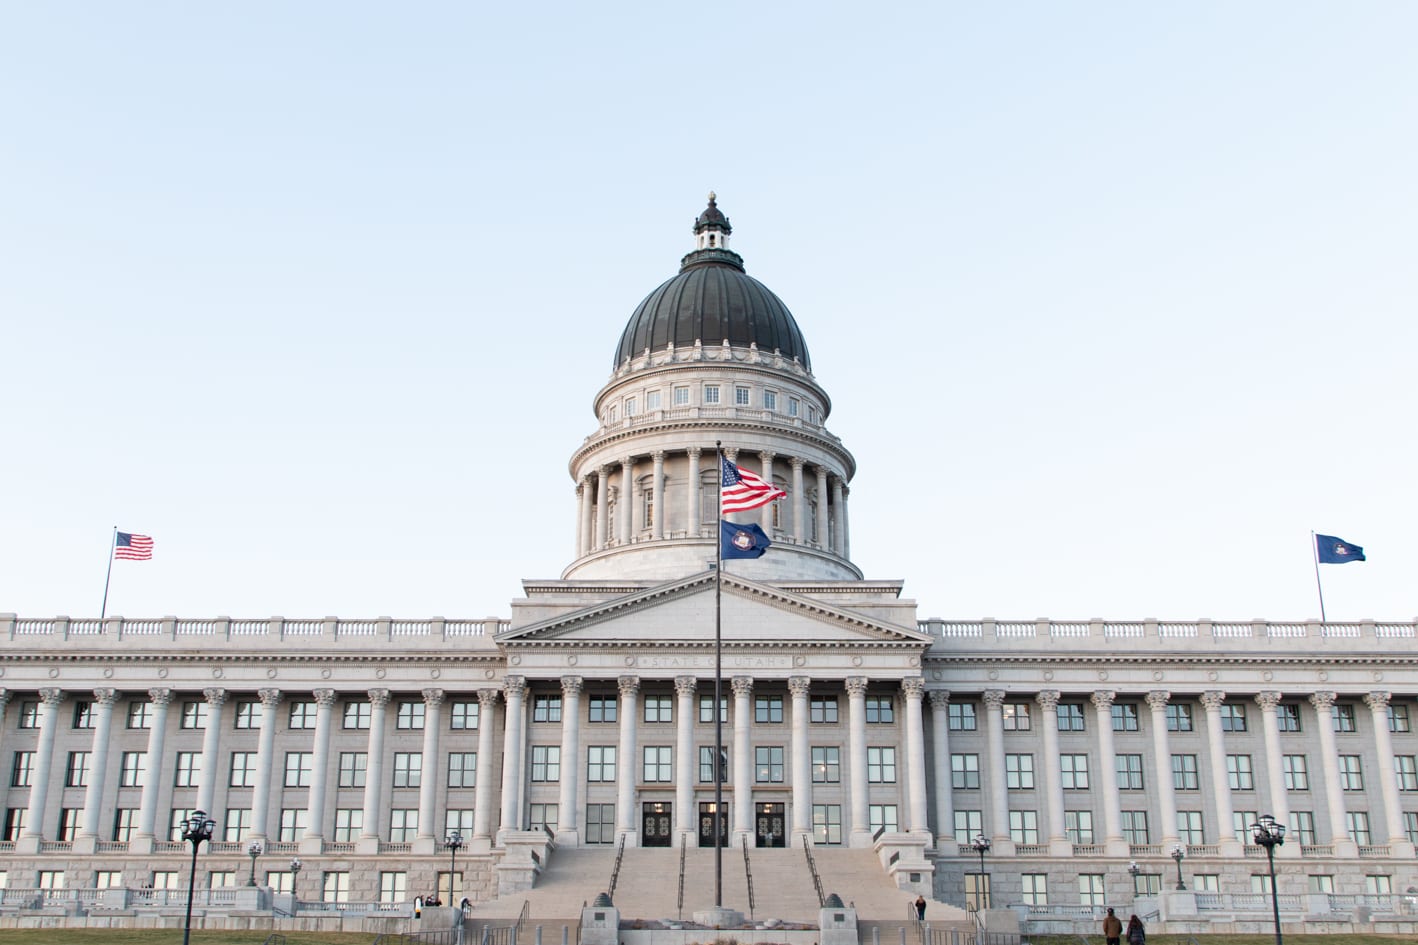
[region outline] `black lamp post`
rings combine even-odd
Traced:
[[[1274,854],[1275,847],[1283,845],[1286,829],[1285,825],[1277,822],[1271,814],[1263,814],[1251,828],[1255,842],[1265,848],[1268,860],[1276,944],[1283,945],[1278,902],[1278,892],[1275,879]]]
[[[981,833],[975,837],[971,844],[972,849],[976,851],[980,859],[980,867],[976,893],[976,904],[977,912],[981,911],[983,906],[983,891],[985,874],[984,863],[985,855],[991,847],[991,841]]]
[[[298,857],[292,859],[290,863],[290,870],[292,874],[292,916],[298,911],[298,877],[303,864]]]
[[[1181,891],[1185,891],[1185,885],[1183,881],[1181,865],[1186,855],[1186,850],[1181,844],[1177,844],[1172,849],[1170,854],[1177,864],[1177,881],[1176,890]]]
[[[198,848],[203,841],[210,841],[216,825],[214,821],[210,819],[205,811],[195,810],[181,825],[181,835],[183,840],[192,843],[192,863],[189,881],[183,944],[188,945],[190,938],[192,907],[195,889],[195,877],[197,865]]]
[[[456,864],[456,854],[459,848],[464,845],[464,841],[459,831],[453,830],[446,835],[445,842],[450,851],[449,896],[447,903],[451,906],[454,902],[454,875]]]
[[[257,858],[263,853],[263,846],[261,840],[252,840],[248,846],[247,852],[251,860],[251,870],[249,879],[247,884],[250,888],[256,886],[255,873]]]

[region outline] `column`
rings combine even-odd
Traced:
[[[579,729],[580,696],[583,688],[583,678],[578,676],[563,676],[561,680],[563,698],[562,715],[562,732],[557,835],[558,842],[573,846],[579,844],[579,783],[586,767],[580,762]],[[658,502],[655,513],[657,522],[662,517]]]
[[[416,838],[415,853],[426,849],[428,853],[437,852],[437,845],[443,831],[436,821],[439,773],[444,766],[440,755],[441,707],[445,698],[444,690],[436,688],[422,690],[425,706],[421,761],[419,801],[419,826]]]
[[[942,852],[951,852],[955,849],[953,801],[950,764],[948,707],[951,694],[948,690],[931,690],[929,694],[932,716],[933,767],[935,791],[937,845]]]
[[[583,474],[578,481],[576,486],[577,508],[577,526],[575,548],[575,556],[580,557],[586,554],[587,543],[590,532],[591,510],[589,478]]]
[[[848,751],[850,782],[850,819],[848,845],[852,847],[870,847],[872,842],[869,816],[867,762],[865,696],[868,684],[867,677],[848,677],[845,681],[848,694]]]
[[[928,809],[925,773],[925,757],[922,700],[924,689],[924,679],[920,677],[906,677],[902,682],[905,704],[907,772],[908,782],[906,831],[923,835],[929,833]]]
[[[792,457],[790,461],[791,465],[792,537],[797,544],[806,544],[808,532],[805,516],[804,473],[804,460],[799,457]]]
[[[636,728],[638,712],[638,692],[640,681],[638,676],[626,675],[618,678],[619,694],[619,744],[617,754],[617,834],[623,836],[628,835],[627,845],[636,846],[638,833],[634,810],[635,786],[639,769],[639,760],[636,756]]]
[[[151,724],[145,758],[146,767],[145,780],[140,802],[139,827],[135,839],[147,841],[149,850],[154,839],[159,791],[164,779],[165,737],[167,723],[168,709],[173,692],[166,688],[149,689],[151,709]],[[130,852],[148,852],[148,850],[136,849],[130,846]]]
[[[699,536],[700,524],[701,482],[700,468],[701,448],[692,446],[687,452],[688,464],[686,526],[686,536],[691,538]]]
[[[1318,732],[1326,793],[1328,804],[1329,834],[1335,847],[1334,854],[1340,857],[1357,857],[1357,846],[1349,834],[1345,805],[1341,785],[1332,713],[1335,696],[1334,692],[1315,692],[1310,699],[1317,711],[1316,727]],[[1383,776],[1392,777],[1392,768]]]
[[[269,834],[269,814],[272,795],[272,777],[274,769],[274,744],[277,722],[277,712],[281,698],[280,689],[264,688],[257,691],[262,704],[261,725],[258,741],[258,752],[252,801],[252,838],[265,841]]]
[[[1414,846],[1407,838],[1402,819],[1402,811],[1398,791],[1397,779],[1393,775],[1396,769],[1388,720],[1390,692],[1378,691],[1365,696],[1364,701],[1370,707],[1378,765],[1378,772],[1383,796],[1386,842],[1390,848],[1390,856],[1397,858],[1411,858],[1414,854]]]
[[[1114,691],[1097,691],[1090,697],[1095,708],[1095,725],[1099,742],[1099,778],[1104,819],[1103,839],[1106,853],[1110,856],[1129,856],[1129,847],[1122,836],[1121,825],[1120,799],[1118,795],[1116,753],[1113,733],[1111,709],[1115,699]]]
[[[328,783],[331,722],[336,694],[334,689],[313,690],[317,708],[312,757],[312,777],[307,802],[307,824],[301,843],[301,852],[320,853],[322,846]]]
[[[633,457],[626,457],[622,462],[621,484],[617,517],[619,521],[619,543],[626,544],[631,543],[633,532],[634,490],[633,478],[634,466]]]
[[[1254,697],[1261,711],[1262,727],[1266,758],[1267,778],[1270,801],[1268,812],[1279,822],[1289,827],[1288,793],[1285,787],[1283,764],[1283,751],[1281,745],[1277,714],[1277,707],[1281,700],[1281,693],[1274,691],[1263,691]],[[1298,851],[1298,839],[1292,837],[1291,848]],[[1287,848],[1283,846],[1275,850],[1277,856],[1282,855]]]
[[[734,731],[732,785],[733,791],[731,844],[737,848],[742,842],[742,836],[752,839],[754,818],[752,795],[752,780],[754,773],[752,754],[752,731],[753,711],[752,700],[753,678],[748,676],[736,676],[731,679],[734,698],[733,727]]]
[[[504,681],[504,697],[506,701],[504,733],[501,808],[501,822],[498,833],[499,841],[508,831],[521,830],[521,790],[524,779],[524,728],[526,681],[522,676],[507,676]]]
[[[981,765],[982,797],[988,793],[990,806],[989,815],[984,824],[984,835],[991,837],[996,855],[1013,849],[1013,842],[1009,827],[1007,785],[1002,709],[1006,694],[1003,690],[987,690],[981,695],[985,711],[987,756]],[[1043,767],[1047,770],[1050,763],[1046,758]],[[1056,754],[1051,763],[1057,768]],[[1048,729],[1045,725],[1044,730],[1047,738]]]
[[[1229,781],[1226,750],[1221,715],[1221,707],[1224,703],[1226,695],[1223,691],[1212,690],[1201,693],[1201,701],[1205,709],[1208,738],[1208,749],[1211,771],[1217,823],[1216,836],[1220,854],[1224,856],[1241,856],[1243,851],[1234,834],[1234,808]]]
[[[494,750],[493,746],[494,720],[499,691],[492,688],[478,689],[479,711],[477,761],[473,838],[469,852],[487,853],[490,849],[492,841],[492,830],[491,826]]]
[[[840,476],[833,476],[832,481],[832,514],[835,527],[832,531],[831,549],[835,554],[845,557],[844,545],[845,529],[843,481]]]
[[[224,710],[227,694],[223,688],[210,688],[202,690],[208,706],[207,720],[204,732],[199,785],[196,808],[210,814],[214,811],[215,788],[220,776],[220,759],[219,750]]]
[[[598,551],[605,548],[608,540],[609,530],[609,466],[603,465],[598,468],[597,482],[596,517],[594,537],[594,550]]]
[[[1059,691],[1042,691],[1036,695],[1036,703],[1041,707],[1040,720],[1044,745],[1043,754],[1044,796],[1047,807],[1047,823],[1044,831],[1052,855],[1063,856],[1072,854],[1072,845],[1066,833],[1063,792],[1061,774],[1057,707],[1061,697]]]
[[[1177,828],[1177,811],[1166,715],[1166,708],[1170,698],[1170,692],[1158,690],[1149,692],[1146,698],[1150,708],[1154,744],[1156,793],[1162,822],[1159,826],[1164,853],[1180,842]],[[1156,829],[1149,832],[1156,837]]]
[[[86,790],[83,823],[79,836],[89,840],[99,840],[100,818],[105,792],[113,712],[116,699],[116,690],[109,688],[94,689],[94,730],[90,757],[89,782]]]
[[[39,722],[40,728],[31,776],[26,823],[22,836],[36,839],[34,850],[24,852],[38,852],[37,841],[45,836],[45,823],[48,793],[51,786],[51,773],[54,747],[58,725],[58,710],[63,698],[63,690],[58,688],[45,688],[38,691],[41,701]]]
[[[766,534],[773,538],[773,514],[777,502],[769,502],[760,509],[760,525]],[[773,485],[773,469],[775,453],[764,451],[760,453],[762,479],[771,486]]]
[[[791,820],[792,832],[790,839],[793,845],[801,844],[799,837],[812,837],[812,815],[813,789],[811,755],[809,740],[811,678],[806,676],[794,676],[787,679],[791,697],[791,747],[792,782],[791,793],[793,811]]]
[[[360,836],[363,841],[375,841],[373,852],[377,852],[377,841],[382,837],[382,826],[384,774],[384,747],[386,734],[387,710],[391,697],[389,689],[377,688],[367,692],[371,708],[369,733],[367,739],[365,781],[363,800],[363,822]]]
[[[694,783],[696,767],[693,732],[694,718],[694,698],[696,691],[697,681],[694,676],[683,675],[674,678],[677,699],[676,714],[677,725],[675,771],[676,783],[676,831],[682,843],[685,836],[694,841],[695,834],[696,814],[694,807]]]
[[[841,548],[842,557],[850,560],[850,521],[848,512],[849,504],[850,488],[843,482],[841,490],[840,518]]]
[[[829,526],[828,479],[828,473],[824,466],[818,465],[816,469],[816,497],[817,547],[826,550],[830,550],[829,543],[830,530]]]
[[[664,468],[665,452],[660,449],[652,453],[653,470],[652,475],[652,510],[651,537],[657,540],[664,538],[664,524],[666,513],[664,502]]]

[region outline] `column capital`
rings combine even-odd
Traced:
[[[776,453],[772,451],[760,451],[759,454],[760,459],[764,464],[773,462],[776,458]]]
[[[922,698],[925,688],[925,683],[924,678],[917,676],[903,678],[901,681],[901,687],[908,700],[913,700],[918,701]]]
[[[170,705],[172,697],[172,690],[168,688],[155,688],[147,690],[152,704],[160,707]]]
[[[1046,711],[1056,710],[1061,698],[1061,693],[1057,690],[1044,690],[1037,693],[1034,700]],[[1000,692],[1001,697],[1000,702],[1002,703],[1004,693]]]
[[[1363,701],[1369,706],[1371,710],[1378,711],[1386,709],[1390,703],[1391,693],[1387,691],[1376,691],[1368,694],[1363,697]]]
[[[1275,711],[1282,699],[1282,694],[1277,691],[1263,691],[1258,693],[1254,696],[1254,700],[1263,712]]]
[[[1311,696],[1309,701],[1318,709],[1323,710],[1332,708],[1336,699],[1336,693],[1332,691],[1317,691]]]
[[[282,695],[281,690],[274,688],[264,688],[257,691],[264,710],[274,710],[279,704]]]
[[[513,675],[505,677],[503,687],[505,695],[510,700],[514,696],[520,698],[525,694],[527,686],[525,677]]]
[[[429,688],[422,690],[422,695],[426,706],[431,707],[437,707],[442,705],[445,699],[445,690],[438,688]]]
[[[696,677],[687,675],[682,675],[674,677],[674,682],[677,694],[684,696],[693,696],[697,687],[697,681]]]
[[[391,699],[391,695],[390,690],[383,688],[375,688],[367,691],[367,695],[373,709],[374,708],[383,708],[387,706]]]
[[[933,710],[942,710],[947,708],[950,702],[951,694],[950,690],[936,689],[931,689],[928,694]]]
[[[47,706],[57,707],[62,702],[64,694],[64,690],[60,688],[43,688],[38,691],[42,702]]]
[[[793,676],[788,678],[788,685],[791,695],[795,697],[805,697],[809,695],[811,685],[811,681],[810,677],[804,676]]]
[[[618,691],[622,696],[629,697],[638,693],[641,681],[639,676],[633,675],[622,675],[617,679]]]
[[[1217,690],[1209,690],[1203,692],[1200,697],[1200,701],[1207,710],[1219,710],[1224,703],[1226,698],[1226,692]]]
[[[500,693],[499,689],[491,688],[484,688],[477,691],[480,707],[490,711],[495,709]]]
[[[982,693],[982,700],[987,708],[999,710],[1003,706],[1007,693],[1003,690],[995,689],[987,690]],[[1053,694],[1057,699],[1057,692]]]
[[[219,707],[225,704],[229,693],[223,688],[207,688],[203,690],[204,697],[209,706]]]
[[[574,694],[578,694],[583,690],[584,684],[584,679],[580,676],[562,676],[560,680],[563,693],[569,695]]]
[[[735,696],[748,696],[752,694],[754,678],[750,676],[734,676],[731,681],[733,692]]]
[[[789,460],[791,468],[796,471],[800,471],[806,466],[806,461],[804,458],[797,456],[792,456]]]
[[[336,690],[332,688],[323,688],[313,690],[313,696],[318,706],[325,708],[333,706],[336,700]]]
[[[663,464],[666,454],[666,450],[658,450],[652,451],[651,455],[652,461],[656,464]]]
[[[701,456],[703,451],[701,447],[697,446],[692,446],[687,449],[687,453],[690,458],[696,460]]]
[[[1163,711],[1167,706],[1171,697],[1171,692],[1164,690],[1154,690],[1147,693],[1146,700],[1153,711]]]
[[[0,688],[0,712],[3,712],[4,708],[7,706],[12,694],[8,689]]]
[[[96,704],[105,707],[111,706],[115,703],[117,695],[117,690],[112,688],[101,688],[93,690]]]
[[[1111,690],[1100,690],[1093,693],[1090,698],[1094,706],[1100,711],[1109,710],[1114,703],[1116,698],[1116,692]]]
[[[847,677],[845,681],[845,686],[850,696],[857,697],[864,696],[868,687],[868,678],[860,676]]]

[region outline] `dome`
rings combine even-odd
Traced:
[[[756,346],[761,353],[779,353],[785,358],[798,360],[810,372],[808,352],[804,338],[787,306],[765,285],[746,274],[740,255],[727,249],[727,236],[733,231],[711,195],[708,208],[697,218],[694,229],[701,247],[683,257],[679,274],[652,291],[633,312],[618,344],[615,359],[616,366],[647,351],[692,347],[697,340],[707,347],[721,345],[726,339],[732,347]]]

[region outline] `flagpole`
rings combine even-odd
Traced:
[[[1318,564],[1318,557],[1316,533],[1312,530],[1311,533],[1311,543],[1313,560],[1320,606],[1321,610],[1321,618],[1322,626],[1327,624]]]
[[[102,633],[104,619],[106,615],[106,602],[109,590],[113,557],[116,541],[117,528],[115,524],[110,540],[108,551],[108,561],[103,600],[101,607],[101,612],[99,629]]]
[[[722,887],[722,791],[723,769],[722,726],[722,647],[721,624],[722,574],[722,533],[723,511],[722,499],[724,471],[721,441],[716,440],[716,477],[718,484],[716,522],[714,531],[715,559],[715,675],[714,696],[715,744],[713,763],[714,790],[713,828],[715,859],[715,908],[723,908]]]

